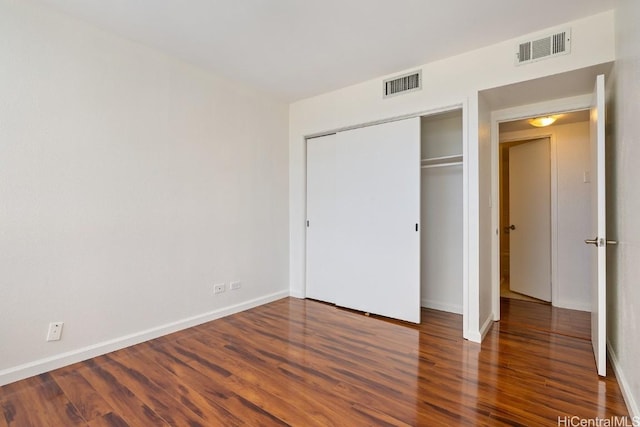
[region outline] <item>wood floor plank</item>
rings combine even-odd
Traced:
[[[31,403],[37,399],[39,382],[37,377],[33,377],[0,388],[0,405],[3,411],[3,424],[9,426],[26,426],[49,425],[47,414],[40,405],[32,406]]]
[[[120,362],[117,356],[110,355],[106,355],[103,368],[116,378],[122,378],[126,383],[130,391],[165,422],[172,426],[190,426],[197,427],[206,425],[204,418],[199,414],[193,412],[173,397],[170,390],[165,389],[159,386],[142,372],[144,371],[137,364],[134,366],[129,366]]]
[[[174,397],[178,404],[183,406],[201,418],[205,425],[236,425],[242,422],[233,416],[225,409],[221,405],[213,403],[211,400],[194,390],[189,383],[180,379],[165,369],[148,356],[151,350],[142,346],[137,346],[126,349],[120,352],[125,358],[119,361],[126,366],[134,366],[144,375],[168,393]],[[129,358],[135,359],[131,362]]]
[[[296,388],[301,390],[312,389],[314,409],[333,412],[335,418],[341,419],[348,416],[354,417],[353,406],[350,401],[349,396],[345,396],[341,399],[336,399],[335,387],[338,381],[347,381],[352,380],[352,375],[348,371],[339,378],[340,363],[335,363],[335,355],[316,352],[306,354],[296,346],[288,349],[286,358],[265,350],[261,350],[270,339],[255,333],[250,335],[255,350],[244,350],[234,355],[236,359],[241,361],[245,359],[250,364],[242,368],[242,372],[246,372],[257,366],[264,370],[262,387],[269,378],[269,372],[277,368],[287,376],[289,387]],[[251,344],[247,342],[242,343],[244,334],[233,338],[233,346],[225,346],[227,350],[235,350],[239,348],[250,348]],[[218,328],[215,332],[207,331],[212,334],[210,340],[204,339],[203,343],[207,345],[214,345],[221,328]],[[399,389],[404,389],[407,385],[396,376],[392,381]],[[383,392],[377,395],[377,401],[380,406],[384,406],[386,397]],[[273,392],[278,394],[278,389],[288,388],[275,382]],[[366,360],[360,355],[360,362],[365,365],[373,363],[373,360]],[[297,363],[292,360],[304,360],[304,364]],[[332,370],[331,376],[322,372]],[[371,381],[365,381],[367,386],[371,385]],[[325,396],[327,391],[331,392],[330,396]],[[364,392],[365,388],[360,387],[360,392]],[[310,383],[306,379],[316,380]],[[361,422],[368,421],[364,417]],[[291,342],[296,342],[294,337]],[[357,367],[356,363],[351,367]],[[338,404],[344,402],[343,406]],[[304,410],[309,411],[310,407]]]
[[[6,387],[0,399],[0,405],[3,409],[4,421],[9,426],[33,425],[52,426],[58,426],[62,425],[69,426],[84,425],[85,422],[74,405],[68,399],[48,372],[25,380],[24,387],[19,384],[11,391],[13,384]]]
[[[238,351],[239,349],[248,347],[239,342],[225,346],[225,351],[228,357],[225,364],[238,381],[231,383],[239,390],[256,387],[254,392],[261,395],[260,400],[261,406],[266,405],[272,406],[277,409],[274,414],[289,424],[298,425],[310,423],[314,425],[333,425],[335,421],[352,415],[349,400],[337,400],[333,388],[337,384],[336,380],[325,381],[328,377],[322,374],[319,370],[297,364],[293,366],[280,359],[270,358],[262,352]],[[208,341],[204,339],[202,343],[192,342],[189,347],[205,349]],[[296,396],[295,404],[291,402],[292,392]],[[280,373],[277,377],[272,376],[273,372]],[[317,380],[310,383],[306,378]]]
[[[166,349],[163,344],[153,344],[154,351],[152,355],[155,362],[162,366],[173,375],[189,384],[192,388],[215,404],[220,406],[227,414],[226,425],[264,425],[269,421],[272,425],[285,424],[260,408],[248,399],[233,392],[225,381],[226,377],[220,378],[210,376],[193,368],[189,365],[170,349]]]
[[[51,376],[68,397],[74,404],[82,418],[88,422],[112,412],[113,409],[97,391],[73,368],[66,367],[51,372]]]
[[[41,382],[40,386],[36,388],[37,392],[37,405],[42,406],[42,412],[47,413],[48,421],[53,425],[58,425],[73,426],[86,424],[84,420],[75,406],[67,397],[62,390],[48,372],[37,376]]]
[[[118,415],[112,412],[110,412],[94,419],[87,424],[88,427],[130,427],[130,425]]]
[[[228,358],[224,358],[225,370],[229,374],[224,383],[232,393],[246,398],[263,411],[269,413],[274,417],[287,424],[299,424],[308,419],[308,408],[299,400],[296,405],[290,401],[291,394],[287,391],[295,389],[295,385],[290,379],[281,377],[276,381],[272,381],[270,377],[272,370],[263,370],[256,366],[256,359],[251,359],[252,363],[244,363],[242,358],[243,354],[235,354],[231,353]],[[181,340],[172,347],[176,352],[180,348],[186,348],[190,350],[180,352],[180,359],[208,377],[215,374],[219,367],[195,355],[207,351],[208,347],[195,340]]]
[[[481,346],[461,338],[462,316],[425,309],[419,326],[345,310],[319,302],[288,298],[33,378],[0,387],[1,426],[86,425],[92,427],[173,425],[210,426],[272,425],[315,426],[345,425],[408,426],[452,425],[511,426],[556,426],[558,417],[575,416],[583,418],[629,416],[614,374],[602,379],[596,374],[589,336],[590,319],[586,314],[535,303],[503,301],[502,320],[494,325]]]
[[[106,362],[103,356],[80,363],[80,373],[85,379],[107,402],[114,410],[117,415],[130,425],[166,426],[170,425],[144,403],[125,385],[126,379],[113,376],[109,371],[105,370],[103,366]]]

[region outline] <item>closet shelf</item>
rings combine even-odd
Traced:
[[[437,167],[448,166],[461,165],[463,162],[463,155],[449,155],[451,156],[446,156],[430,158],[422,159],[421,161],[421,165],[423,168],[428,167]]]

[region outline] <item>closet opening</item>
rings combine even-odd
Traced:
[[[555,122],[547,127],[533,127],[529,118],[499,123],[499,215],[500,311],[508,310],[512,319],[515,311],[522,322],[535,327],[537,323],[549,324],[547,316],[557,316],[557,309],[571,309],[563,313],[564,320],[551,322],[551,332],[555,332],[589,338],[589,331],[575,331],[569,319],[588,316],[590,299],[589,280],[589,249],[584,243],[584,236],[589,235],[590,207],[590,141],[589,110],[554,114]]]
[[[422,226],[421,239],[421,307],[462,314],[463,300],[463,161],[462,110],[456,110],[435,115],[421,117],[421,222]]]

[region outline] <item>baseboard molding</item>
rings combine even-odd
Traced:
[[[305,299],[306,297],[305,292],[300,290],[291,290],[289,296],[299,299]]]
[[[430,309],[458,314],[462,314],[463,310],[461,305],[450,304],[426,299],[421,299],[421,306]]]
[[[4,385],[95,357],[172,333],[233,314],[266,304],[289,296],[289,290],[271,294],[234,305],[222,308],[160,326],[85,347],[68,352],[20,365],[0,371],[0,386]]]
[[[495,322],[494,319],[494,313],[491,313],[487,318],[481,327],[479,331],[464,331],[463,334],[464,338],[472,342],[481,343],[484,339],[488,333]]]
[[[590,304],[577,304],[573,302],[569,301],[562,301],[558,302],[553,300],[552,305],[552,306],[560,308],[575,310],[589,312],[591,311],[591,307]]]
[[[631,388],[624,372],[621,370],[617,356],[612,347],[609,341],[607,341],[608,357],[617,379],[625,402],[631,418],[640,417],[640,413],[637,401],[633,395]]]
[[[491,313],[487,318],[480,329],[481,342],[485,337],[490,330],[494,323],[493,317],[493,313]]]
[[[463,338],[471,342],[481,344],[482,340],[482,336],[480,332],[478,331],[463,331]]]

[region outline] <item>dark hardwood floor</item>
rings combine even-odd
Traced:
[[[588,332],[588,316],[535,303],[503,300],[502,321],[494,326],[481,346],[461,339],[461,316],[425,309],[420,327],[351,312],[313,301],[288,298],[276,302],[0,388],[1,426],[224,426],[247,425],[341,426],[528,425],[558,425],[558,417],[571,416],[590,418],[628,415],[616,380],[611,370],[605,380],[596,375]]]

